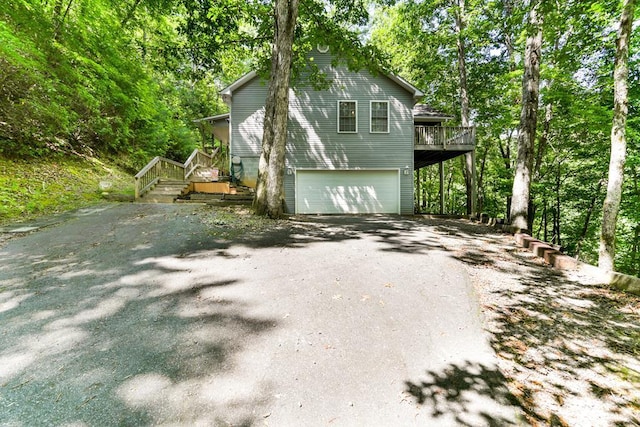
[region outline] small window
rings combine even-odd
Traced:
[[[357,101],[338,101],[338,133],[357,133]]]
[[[370,133],[389,133],[389,101],[370,101]]]

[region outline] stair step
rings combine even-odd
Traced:
[[[163,188],[180,189],[188,187],[186,186],[188,185],[176,184],[171,184],[159,183],[161,184],[157,184],[154,188]]]
[[[148,193],[142,197],[137,200],[138,203],[174,203],[176,196],[174,195],[156,195]]]
[[[177,194],[175,195],[181,194],[181,189],[167,188],[159,188],[157,187],[152,190],[148,193],[155,194]]]
[[[249,194],[227,194],[223,196],[225,200],[253,200],[253,195]]]
[[[191,200],[220,200],[224,198],[224,194],[218,193],[192,193],[187,196]]]

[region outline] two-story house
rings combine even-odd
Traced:
[[[288,134],[284,183],[286,212],[299,214],[334,213],[379,213],[410,214],[414,213],[414,169],[437,163],[473,149],[473,140],[459,137],[462,130],[448,131],[440,126],[443,120],[451,118],[425,106],[414,107],[425,94],[400,77],[388,74],[373,74],[366,70],[354,72],[344,67],[331,65],[332,58],[327,49],[320,47],[312,52],[311,58],[332,82],[326,90],[315,90],[309,86],[298,85],[290,91]],[[254,72],[250,72],[220,92],[230,108],[228,119],[230,156],[234,164],[231,169],[241,172],[240,183],[255,188],[260,154],[267,83]],[[217,116],[218,122],[228,117]]]

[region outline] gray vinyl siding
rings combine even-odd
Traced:
[[[372,76],[368,71],[352,72],[343,67],[331,68],[331,55],[314,52],[312,56],[315,63],[328,74],[333,83],[328,90],[316,91],[309,87],[299,87],[290,93],[289,125],[286,167],[293,169],[383,169],[396,168],[400,170],[400,201],[402,214],[413,214],[413,124],[412,109],[414,101],[410,93],[385,76],[381,75]],[[267,88],[260,78],[255,78],[234,92],[231,113],[231,153],[244,158],[259,156],[262,133],[262,122]],[[338,100],[357,101],[358,133],[337,133],[338,109]],[[370,101],[389,101],[389,133],[370,133]],[[286,210],[293,212],[295,205],[295,174],[286,174],[284,179]],[[249,171],[245,163],[245,174],[249,177],[257,175],[257,170]],[[408,166],[409,174],[403,172]]]
[[[241,87],[233,93],[230,113],[231,131],[230,138],[231,156],[239,156],[242,160],[243,169],[240,177],[243,184],[254,187],[257,179],[258,164],[261,148],[264,114],[264,106],[267,93],[266,83],[257,77],[250,82]]]

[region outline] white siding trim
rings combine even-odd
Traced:
[[[370,100],[369,105],[369,132],[375,134],[389,134],[390,132],[391,117],[390,104],[389,100]],[[387,106],[387,131],[374,131],[372,128],[373,119],[372,114],[373,111],[372,106],[373,103],[385,103]]]
[[[358,134],[358,101],[349,99],[338,99],[337,102],[337,108],[336,115],[337,121],[336,125],[337,133],[346,134]],[[340,103],[345,102],[355,103],[355,131],[340,131]]]

